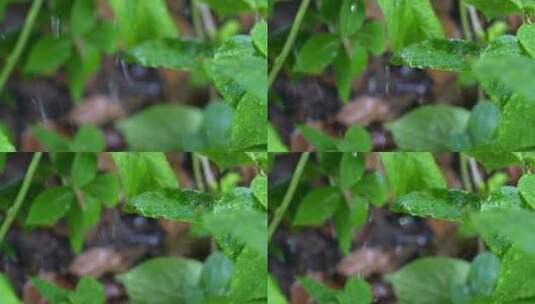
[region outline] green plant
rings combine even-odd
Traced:
[[[450,188],[441,169],[430,152],[384,153],[370,155],[343,153],[314,153],[305,167],[303,175],[295,175],[290,184],[297,185],[296,190],[286,192],[293,194],[286,205],[280,203],[288,182],[276,182],[270,186],[270,208],[275,212],[274,218],[284,217],[291,230],[320,227],[330,222],[334,225],[339,246],[343,254],[349,254],[354,234],[368,218],[368,207],[370,203],[377,208],[387,208],[395,212],[426,219],[457,223],[460,227],[458,238],[478,238],[481,243],[479,252],[471,262],[461,258],[429,256],[416,258],[394,272],[385,275],[384,280],[392,284],[398,303],[530,303],[535,297],[532,287],[535,282],[530,274],[534,272],[532,232],[535,220],[533,188],[535,184],[535,179],[532,173],[533,157],[532,152],[481,152],[459,155],[460,173],[465,188]],[[318,303],[347,303],[341,295],[350,293],[353,302],[371,303],[372,299],[366,282],[348,278],[344,291],[329,289],[309,278],[298,278],[300,283]],[[514,186],[506,184],[508,177],[500,170],[512,167],[523,168],[524,173]],[[286,301],[272,278],[269,297],[280,298],[280,304]],[[381,162],[365,166],[365,158],[370,163]],[[479,171],[484,167],[486,174]],[[279,211],[282,207],[284,216]]]
[[[265,174],[267,158],[265,153],[222,153],[192,154],[191,159],[198,190],[180,187],[175,172],[164,153],[158,152],[142,153],[118,152],[110,153],[47,153],[39,163],[42,153],[36,153],[23,181],[12,183],[0,190],[0,210],[8,209],[1,228],[2,237],[16,218],[28,229],[53,228],[66,221],[72,251],[78,255],[84,248],[87,233],[99,223],[102,209],[122,207],[124,213],[140,215],[144,217],[186,223],[192,226],[194,237],[201,238],[209,237],[214,239],[212,254],[202,262],[195,259],[182,257],[156,257],[145,260],[135,267],[117,276],[116,280],[125,286],[130,301],[137,303],[229,303],[261,303],[266,301],[267,251],[267,224],[266,219],[267,197],[267,178]],[[101,284],[94,278],[80,278],[75,290],[65,289],[35,276],[30,282],[49,303],[105,303],[106,299]],[[20,303],[6,277],[0,272],[0,303]],[[249,165],[256,174],[247,187],[238,185],[243,178],[235,168]],[[103,170],[97,165],[101,161],[112,160],[116,170]],[[211,168],[212,164],[223,173],[220,180],[215,179]],[[199,161],[202,165],[202,170],[196,170]],[[7,250],[9,244],[3,244],[3,250]],[[18,197],[10,208],[14,196]]]

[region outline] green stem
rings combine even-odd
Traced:
[[[466,5],[463,0],[459,0],[459,6],[461,22],[464,36],[466,40],[473,41],[473,36],[470,28],[469,21],[468,13],[468,9]]]
[[[468,170],[468,157],[465,155],[461,153],[460,156],[460,163],[461,177],[465,190],[472,192],[473,190]]]
[[[268,241],[269,243],[275,231],[282,220],[291,202],[302,175],[305,167],[310,155],[310,152],[302,153],[289,185],[284,197],[282,203],[276,210],[272,221],[269,226],[268,231]]]
[[[18,193],[14,203],[6,213],[6,217],[0,228],[0,245],[1,245],[11,225],[15,219],[18,212],[26,196],[39,163],[42,156],[42,152],[38,152],[34,154],[28,169],[25,176],[21,187]]]
[[[194,177],[196,185],[199,190],[204,192],[205,191],[205,187],[203,181],[200,164],[201,160],[200,156],[196,153],[192,153],[192,162]]]
[[[287,39],[285,43],[282,51],[279,55],[275,60],[272,69],[269,74],[268,81],[268,91],[271,88],[279,72],[287,58],[292,48],[298,33],[307,10],[311,0],[302,0],[301,4],[295,17],[295,19]]]
[[[201,40],[205,40],[205,37],[202,24],[202,19],[199,5],[198,0],[193,0],[191,5],[192,7],[192,16],[195,33],[197,37],[203,39]]]
[[[22,31],[12,52],[7,59],[0,75],[0,93],[3,91],[5,84],[16,64],[22,53],[30,35],[32,29],[41,7],[44,0],[34,0],[24,24]]]

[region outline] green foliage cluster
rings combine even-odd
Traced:
[[[308,162],[301,177],[296,191],[284,216],[294,230],[310,227],[321,227],[329,221],[334,225],[339,246],[342,254],[349,254],[354,232],[359,230],[368,218],[370,206],[386,208],[396,212],[418,217],[454,222],[460,226],[458,238],[479,238],[484,244],[483,250],[470,262],[462,259],[430,256],[415,259],[395,272],[386,275],[385,279],[392,285],[399,303],[453,303],[457,304],[482,303],[529,303],[535,300],[534,261],[535,249],[532,232],[535,227],[535,176],[531,173],[534,163],[533,152],[482,152],[460,155],[459,162],[477,162],[488,171],[489,177],[485,182],[479,175],[473,177],[476,190],[472,189],[471,180],[464,180],[467,189],[449,189],[444,174],[430,152],[414,152],[380,153],[367,155],[363,153],[329,153],[319,152],[312,155],[314,160]],[[323,286],[309,278],[303,277],[298,281],[318,303],[372,303],[369,288],[366,282],[356,278],[349,278],[344,290],[333,290]],[[281,201],[288,184],[284,181],[269,186],[270,206],[276,216],[280,211]],[[525,172],[516,186],[506,185],[507,178],[501,170],[510,167],[523,167]],[[268,296],[281,300],[275,303],[287,303],[272,277]],[[366,158],[370,162],[372,158],[376,165],[366,167]],[[318,181],[328,181],[328,186],[318,186]],[[346,294],[354,302],[345,302]]]
[[[266,303],[267,281],[267,224],[266,220],[267,196],[267,178],[265,174],[267,159],[265,153],[213,153],[193,156],[194,162],[197,157],[209,159],[224,173],[220,180],[209,183],[210,192],[181,187],[174,171],[163,152],[115,152],[108,155],[88,152],[66,153],[49,153],[39,165],[36,175],[27,192],[27,201],[16,216],[26,229],[44,228],[51,227],[64,219],[67,224],[71,246],[74,253],[79,254],[84,247],[85,234],[99,222],[103,208],[122,207],[124,212],[137,214],[150,218],[164,219],[191,224],[194,237],[212,237],[218,248],[203,262],[187,258],[171,257],[158,257],[147,260],[115,278],[123,284],[132,303],[260,303]],[[64,289],[35,276],[31,282],[43,297],[53,304],[65,303],[80,304],[103,304],[105,300],[103,288],[99,282],[92,278],[81,278],[75,290]],[[7,210],[17,195],[23,181],[16,181],[0,190],[0,210]],[[5,276],[0,273],[0,303],[20,303]],[[248,187],[238,187],[242,177],[235,168],[243,166],[256,166],[258,173]],[[117,170],[105,172],[99,169],[98,162],[99,157],[111,157]],[[60,181],[58,186],[50,186],[50,180]],[[2,154],[2,164],[10,159]]]

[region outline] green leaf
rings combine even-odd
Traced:
[[[69,238],[72,250],[77,254],[81,253],[84,242],[86,238],[86,234],[97,224],[100,219],[101,211],[101,204],[97,199],[90,196],[85,196],[83,202],[83,209],[77,204],[73,205],[67,214],[66,218],[67,220],[67,225],[69,233]]]
[[[97,163],[98,161],[96,153],[80,152],[82,153],[76,153],[72,166],[71,171],[71,175],[74,183],[79,187],[83,187],[92,182],[96,176],[97,172]]]
[[[419,107],[405,115],[396,121],[392,122],[386,124],[386,128],[392,133],[397,144],[402,150],[415,151],[450,151],[454,134],[464,132],[470,116],[469,112],[461,108],[444,105],[432,105]]]
[[[251,32],[251,34],[253,41],[255,45],[262,54],[267,57],[268,53],[268,27],[267,23],[263,20],[257,22]]]
[[[343,140],[338,145],[339,150],[345,152],[370,152],[373,148],[373,143],[369,133],[365,128],[358,126],[351,126],[346,132]]]
[[[22,303],[17,297],[9,281],[9,280],[4,274],[0,272],[0,301],[5,304],[20,304]]]
[[[469,71],[470,67],[469,63],[471,59],[479,55],[479,48],[476,44],[463,40],[439,40],[434,39],[420,42],[409,46],[397,51],[394,55],[392,61],[397,64],[402,64],[414,68],[422,69],[427,68],[439,70],[452,71],[458,72]]]
[[[67,63],[67,72],[69,80],[69,89],[71,97],[76,101],[78,101],[82,98],[87,80],[97,72],[100,67],[101,61],[101,53],[97,47],[89,43],[84,43],[80,51],[73,55]]]
[[[514,245],[515,247],[523,250],[531,254],[535,254],[535,244],[532,240],[532,232],[535,228],[535,212],[524,210],[507,209],[500,208],[492,210],[472,214],[471,218],[473,225],[477,230],[486,240],[485,236],[489,236],[498,235]]]
[[[251,94],[246,94],[240,102],[235,114],[232,129],[232,146],[234,150],[243,151],[265,147],[267,144],[267,104],[262,100]]]
[[[339,95],[343,102],[348,102],[349,98],[350,98],[352,77],[352,69],[351,60],[348,55],[344,48],[341,48],[334,62],[334,67],[337,87]]]
[[[96,21],[96,13],[95,2],[92,0],[75,0],[72,7],[70,22],[71,29],[72,33],[76,36],[80,36],[84,35],[91,30],[94,25]]]
[[[339,31],[342,37],[346,38],[355,34],[361,27],[363,23],[366,16],[366,8],[364,0],[344,0],[342,4],[341,10],[339,16]]]
[[[144,66],[149,67],[191,71],[199,68],[200,64],[199,57],[205,54],[206,47],[201,43],[193,40],[167,39],[160,40],[155,40],[147,41],[137,46],[128,52],[128,55],[134,60]]]
[[[517,34],[517,36],[520,43],[526,51],[530,56],[535,58],[535,24],[524,24],[518,29]]]
[[[535,175],[530,174],[526,174],[522,176],[518,182],[518,189],[520,192],[525,201],[531,206],[531,208],[535,209]]]
[[[496,256],[489,252],[482,252],[476,256],[471,265],[468,277],[468,283],[472,295],[479,297],[491,296],[495,289],[500,270],[500,260]]]
[[[28,58],[24,67],[24,71],[28,73],[50,74],[59,68],[71,55],[72,49],[71,40],[64,38],[44,37],[33,45],[28,56]]]
[[[535,89],[530,80],[530,78],[535,72],[535,60],[527,57],[513,56],[486,56],[483,57],[472,65],[474,72],[480,81],[485,82],[494,82],[531,101],[535,101]]]
[[[341,204],[334,215],[334,221],[339,248],[345,255],[349,254],[353,239],[353,231],[358,228],[359,228],[364,224],[368,217],[369,205],[358,196],[354,196],[349,205],[345,204]]]
[[[44,145],[47,150],[57,152],[63,152],[70,151],[70,143],[68,140],[54,132],[46,129],[39,126],[35,126],[31,128],[32,134],[38,139],[40,143]]]
[[[251,190],[260,203],[267,209],[268,205],[268,181],[266,176],[262,175],[257,175],[252,181],[250,187]]]
[[[223,15],[228,15],[240,13],[250,11],[254,6],[250,6],[248,2],[255,3],[255,1],[241,0],[202,0],[217,12]]]
[[[456,259],[440,257],[434,257],[432,258],[420,258],[408,264],[396,272],[386,276],[386,280],[392,284],[397,298],[400,304],[426,304],[430,303],[439,304],[451,304],[450,291],[453,286],[464,285],[469,272],[470,266],[467,262]]]
[[[231,281],[231,295],[233,299],[232,303],[247,303],[253,300],[262,300],[261,303],[265,303],[267,295],[267,258],[245,248],[237,258],[235,269],[235,273]]]
[[[8,137],[7,137],[1,129],[0,132],[0,152],[15,152],[15,148],[14,147],[10,142]]]
[[[432,154],[427,152],[395,153],[384,152],[380,154],[388,179],[390,186],[394,191],[395,195],[398,197],[414,191],[430,189],[437,189],[446,188],[446,182],[439,167],[435,162]]]
[[[144,41],[166,38],[176,38],[178,33],[177,28],[166,4],[166,0],[156,0],[148,2],[145,0],[131,0],[127,1],[121,0],[109,0],[108,2],[115,16],[119,33],[124,45],[128,49]]]
[[[505,106],[502,112],[498,133],[498,143],[502,151],[517,151],[535,146],[535,132],[530,132],[535,126],[535,102],[518,96],[513,96]]]
[[[342,198],[339,190],[335,187],[319,187],[309,192],[300,203],[293,221],[293,226],[321,226],[327,219],[331,217],[338,208]]]
[[[496,141],[500,119],[500,111],[495,105],[489,102],[483,101],[475,106],[471,113],[467,126],[467,133],[471,143],[474,147],[479,147],[492,144]]]
[[[297,60],[293,69],[294,72],[298,72],[310,74],[321,74],[326,67],[332,63],[337,56],[341,44],[339,39],[336,35],[330,34],[318,34],[306,41],[297,55]]]
[[[82,278],[77,285],[76,291],[69,296],[70,301],[74,304],[104,304],[106,301],[105,295],[104,288],[96,279],[92,278]]]
[[[32,285],[33,285],[44,298],[53,303],[64,303],[68,301],[68,296],[70,295],[70,291],[56,286],[54,284],[44,280],[37,277],[32,277],[31,280]]]
[[[366,199],[376,206],[381,206],[386,202],[388,194],[388,190],[386,182],[384,178],[380,173],[376,172],[371,172],[371,173],[364,175],[362,179],[351,189],[354,194],[358,196]]]
[[[94,27],[90,32],[85,35],[86,40],[96,47],[102,52],[107,54],[111,54],[115,52],[117,48],[118,35],[116,26],[110,21],[100,20]]]
[[[271,275],[269,275],[268,278],[268,304],[289,304],[279,287],[277,283],[275,278]]]
[[[337,297],[338,293],[337,291],[329,288],[307,277],[298,277],[298,281],[301,286],[308,292],[311,297],[319,303],[338,303]]]
[[[222,170],[236,167],[241,166],[249,166],[255,164],[255,160],[252,155],[244,152],[203,152],[204,156],[205,155],[218,166]]]
[[[207,73],[214,82],[216,82],[216,86],[221,92],[221,88],[217,86],[217,82],[222,82],[229,81],[243,91],[249,93],[265,103],[267,103],[267,63],[266,59],[258,56],[244,55],[240,56],[218,56],[213,59],[206,60],[204,66]],[[226,101],[233,105],[233,100],[231,100],[222,93]]]
[[[326,152],[333,151],[338,151],[337,144],[338,146],[339,141],[325,134],[320,131],[306,125],[300,125],[296,127],[299,128],[298,129],[309,143],[313,145],[318,151]]]
[[[521,9],[510,0],[463,0],[468,4],[475,6],[479,10],[483,12],[487,18],[491,19],[500,16],[502,16],[517,12]]]
[[[222,296],[227,294],[230,280],[234,272],[234,266],[231,260],[224,255],[218,252],[216,252],[208,257],[205,261],[200,278],[199,284],[208,296]]]
[[[394,50],[396,50],[408,45],[428,39],[440,39],[444,38],[444,31],[440,22],[435,13],[429,0],[379,0],[378,3],[385,17],[390,39]]]
[[[277,153],[288,152],[288,147],[286,147],[277,131],[270,122],[268,124],[267,136],[268,150],[269,152],[273,152]]]
[[[105,150],[106,142],[103,133],[98,128],[90,126],[82,126],[78,131],[71,145],[71,151],[76,152],[101,152]]]
[[[535,296],[535,278],[533,274],[535,273],[535,256],[523,252],[514,248],[510,248],[502,259],[502,265],[496,289],[496,297],[499,302],[509,303],[509,301],[518,300],[533,297]]]
[[[97,176],[93,181],[84,188],[84,191],[97,199],[102,203],[108,207],[111,208],[115,207],[119,202],[120,186],[119,177],[112,173],[106,173]]]
[[[364,173],[365,167],[364,158],[363,154],[344,153],[341,160],[340,165],[340,187],[345,190],[351,187],[357,183],[362,177]]]
[[[364,46],[363,46],[359,44],[354,44],[353,47],[351,55],[351,76],[354,77],[360,76],[366,69],[368,65],[369,57],[368,53]]]
[[[228,151],[231,144],[232,124],[234,120],[234,110],[231,106],[224,102],[216,101],[218,102],[211,102],[204,110],[203,126],[207,139],[207,150],[212,151]]]
[[[39,194],[33,201],[25,223],[28,225],[52,226],[53,225],[68,212],[72,205],[75,204],[75,196],[71,189],[67,187],[50,187]]]
[[[127,198],[131,198],[140,193],[147,191],[152,191],[167,188],[174,188],[179,185],[174,172],[167,160],[166,155],[161,152],[147,152],[143,153],[125,152],[113,152],[112,156],[118,169],[119,175]]]
[[[337,295],[337,298],[340,304],[371,304],[373,300],[373,295],[371,289],[369,285],[365,280],[358,278],[351,278],[346,284],[343,292]]]
[[[200,292],[197,286],[200,280],[202,269],[202,264],[197,261],[183,258],[155,258],[147,261],[127,272],[118,276],[118,280],[125,285],[128,296],[133,303],[140,304],[184,304],[191,303],[195,296],[196,291]]]
[[[383,23],[375,20],[371,20],[364,23],[362,27],[359,31],[355,38],[355,44],[361,45],[367,49],[370,53],[376,56],[380,55],[385,52],[386,46],[386,35]],[[352,46],[355,47],[355,45]]]
[[[511,152],[501,152],[479,151],[476,152],[472,152],[468,153],[471,157],[473,157],[479,161],[485,168],[485,169],[490,171],[494,170],[508,167],[513,166],[517,166],[521,164],[521,160],[519,159],[517,155]]]
[[[125,207],[128,211],[137,213],[149,218],[160,218],[173,220],[190,222],[199,221],[201,216],[206,212],[212,211],[215,203],[213,198],[208,194],[194,190],[193,189],[166,189],[158,191],[154,191],[144,192],[130,199]]]
[[[470,212],[479,208],[479,199],[474,195],[470,193],[458,190],[454,190],[436,189],[437,190],[418,191],[409,193],[399,198],[395,203],[395,207],[407,213],[415,216],[426,217],[450,221],[464,221]]]
[[[151,107],[127,119],[121,121],[116,125],[124,135],[131,150],[138,151],[177,151],[186,149],[202,126],[203,114],[199,109],[193,107],[167,104],[164,104]]]

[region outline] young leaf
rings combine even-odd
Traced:
[[[401,149],[411,151],[447,151],[451,150],[453,134],[464,132],[470,115],[465,109],[444,105],[432,105],[419,107],[405,115],[396,121],[386,124],[386,128],[392,133],[397,144]]]
[[[72,166],[71,171],[71,175],[74,183],[79,187],[83,187],[92,182],[96,176],[97,170],[98,161],[96,153],[84,152],[80,153],[76,153]]]
[[[430,189],[439,189],[446,188],[446,182],[439,167],[435,162],[432,154],[427,152],[395,153],[387,153],[381,153],[381,159],[385,168],[390,186],[398,197],[414,191]]]
[[[451,298],[450,291],[453,286],[464,284],[469,272],[470,266],[467,262],[456,259],[440,257],[433,257],[431,258],[421,258],[414,261],[405,266],[396,272],[386,276],[387,281],[392,284],[397,298],[400,304],[425,304],[432,303],[443,304],[452,303]]]
[[[373,172],[363,176],[363,178],[351,189],[354,195],[365,198],[371,203],[376,206],[381,206],[385,204],[387,199],[388,191],[387,185],[383,175],[377,172]]]
[[[307,40],[303,46],[299,51],[296,63],[293,69],[294,72],[297,72],[311,74],[321,74],[326,67],[332,63],[337,56],[341,44],[338,36],[331,34],[318,34]]]
[[[84,188],[85,192],[99,200],[102,203],[108,207],[111,208],[115,207],[119,201],[120,185],[119,178],[114,174],[110,173],[106,173],[97,176],[93,181]]]
[[[257,175],[252,181],[250,187],[251,190],[260,203],[261,203],[263,207],[267,209],[268,205],[268,181],[266,176],[261,175]]]
[[[406,65],[413,68],[417,68],[421,69],[426,68],[449,71],[461,72],[470,70],[469,60],[479,55],[479,47],[475,44],[462,40],[427,40],[406,47],[396,52],[392,60],[394,63]]]
[[[301,125],[297,127],[298,129],[309,143],[313,145],[318,151],[326,152],[331,151],[337,151],[338,140],[330,137],[331,136],[326,135],[320,131],[306,125]]]
[[[371,304],[373,300],[373,295],[370,287],[368,283],[362,279],[358,278],[352,278],[345,284],[344,291],[338,294],[337,298],[340,304]]]
[[[86,196],[83,201],[84,209],[77,205],[73,205],[66,216],[70,242],[72,250],[77,254],[81,253],[87,232],[97,224],[100,218],[101,212],[101,203],[96,199],[90,196]]]
[[[321,187],[310,191],[300,203],[293,221],[293,226],[319,226],[324,223],[324,221],[331,217],[338,208],[341,201],[341,195],[338,189],[334,187]]]
[[[10,142],[7,136],[6,136],[2,130],[0,130],[0,152],[15,152],[15,148],[14,147]]]
[[[28,58],[24,67],[24,71],[28,73],[35,73],[48,74],[53,72],[61,66],[71,56],[72,48],[71,40],[66,38],[44,37],[35,44],[30,51]]]
[[[298,278],[299,283],[308,293],[311,297],[320,303],[338,303],[337,294],[338,296],[338,291],[328,288],[317,282],[307,277]]]
[[[118,276],[118,280],[125,285],[128,296],[133,303],[146,304],[150,303],[161,304],[185,304],[190,303],[202,293],[197,284],[200,278],[202,270],[202,264],[197,261],[183,258],[155,258],[145,262],[125,273]]]
[[[51,226],[53,225],[68,212],[72,205],[75,204],[75,196],[71,189],[67,187],[50,187],[39,194],[33,201],[25,223],[28,225],[34,225]]]
[[[378,56],[385,52],[386,46],[386,35],[383,23],[375,20],[371,20],[373,21],[368,21],[363,24],[362,28],[358,31],[358,35],[355,36],[354,44],[360,45],[364,47],[372,54]]]
[[[78,101],[82,98],[87,80],[97,72],[100,67],[101,59],[101,54],[98,48],[90,43],[84,43],[82,50],[73,55],[67,63],[67,72],[69,80],[69,89],[71,97],[76,101]]]
[[[268,303],[271,304],[288,304],[288,302],[284,296],[277,283],[275,278],[271,275],[269,275],[268,278],[268,289],[267,287],[268,293],[267,292],[268,298]]]
[[[277,153],[278,152],[288,152],[288,148],[286,146],[283,142],[280,136],[276,130],[270,122],[268,125],[267,135],[268,151]]]
[[[365,167],[363,154],[354,155],[353,153],[344,153],[341,160],[340,165],[340,187],[345,190],[351,187],[357,183],[362,177],[364,173]]]
[[[334,221],[339,247],[345,255],[349,254],[353,239],[353,231],[358,228],[359,228],[364,224],[368,217],[369,205],[359,197],[355,196],[349,206],[346,204],[341,204],[334,215]]]
[[[358,126],[351,126],[346,132],[343,140],[338,145],[339,150],[343,152],[370,152],[373,148],[373,143],[369,133],[365,128]]]
[[[343,102],[348,102],[350,96],[351,88],[352,75],[351,64],[351,60],[348,55],[344,48],[341,48],[334,62],[335,75],[338,92]]]
[[[70,301],[74,304],[104,304],[106,301],[104,290],[104,288],[96,279],[92,278],[83,278],[78,282],[77,287],[75,292],[69,295]]]
[[[70,23],[72,33],[76,36],[80,36],[84,35],[91,30],[96,21],[96,17],[95,2],[91,0],[75,0],[72,7]]]
[[[535,209],[535,175],[530,174],[526,174],[522,176],[518,182],[518,189],[520,192],[525,201],[531,206],[531,208]]]
[[[517,36],[520,43],[531,57],[535,58],[535,24],[523,24],[519,29],[517,33]]]
[[[363,23],[366,15],[366,9],[364,0],[344,0],[340,11],[339,18],[339,31],[342,37],[346,38],[353,35],[359,30]]]
[[[78,131],[71,145],[71,151],[78,152],[100,152],[105,150],[106,145],[104,136],[98,128],[90,126],[82,126]]]
[[[0,302],[4,303],[5,304],[20,304],[22,303],[17,297],[10,283],[8,278],[2,273],[0,271]]]
[[[255,45],[262,54],[267,57],[268,53],[268,26],[266,22],[262,20],[262,21],[256,23],[254,27],[251,32],[251,35],[253,39],[253,41]]]
[[[461,221],[465,220],[469,212],[479,208],[479,199],[474,195],[465,191],[453,190],[435,189],[437,190],[419,191],[409,193],[399,198],[395,203],[395,207],[408,213],[415,216],[426,217],[450,221]]]

